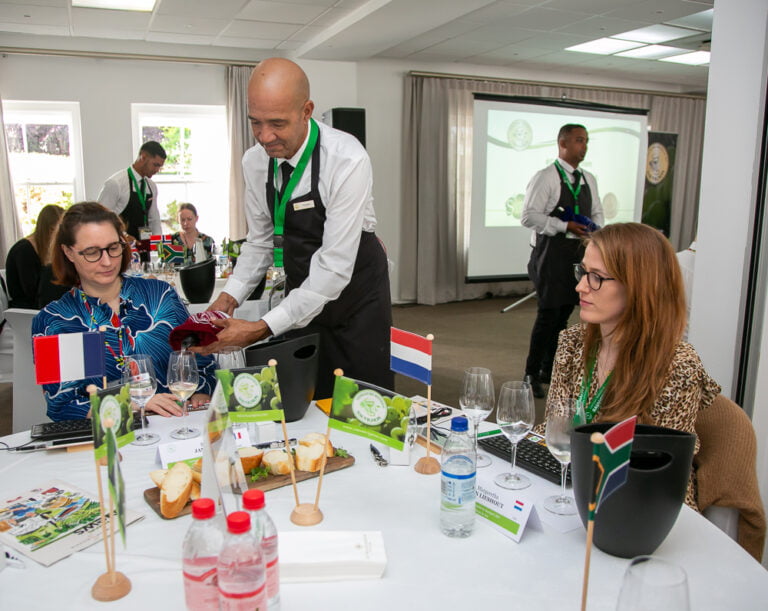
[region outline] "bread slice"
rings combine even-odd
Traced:
[[[169,470],[163,481],[160,501],[161,514],[166,518],[175,518],[183,509],[189,499],[193,481],[192,475],[192,471],[186,463],[182,462],[178,462]]]
[[[197,483],[197,484],[201,484],[202,480],[202,473],[194,470],[191,471],[192,475],[193,481]]]
[[[190,492],[190,500],[193,501],[199,499],[201,495],[201,484],[193,479],[192,486]]]
[[[302,446],[309,446],[315,444],[321,444],[325,446],[326,456],[330,458],[334,456],[334,447],[328,438],[327,440],[325,435],[320,433],[310,433],[302,437],[299,443]]]
[[[301,471],[316,472],[320,470],[324,454],[325,448],[322,444],[316,443],[309,445],[299,445],[296,449],[296,461],[297,469]]]
[[[238,454],[242,464],[243,470],[245,474],[250,474],[253,469],[259,467],[261,464],[264,452],[254,447],[249,446],[247,447],[238,448]]]
[[[280,475],[289,474],[291,470],[288,454],[282,449],[275,449],[264,453],[262,459],[262,464],[267,467],[273,475]]]
[[[158,469],[150,472],[149,475],[154,484],[159,488],[161,488],[164,479],[168,473],[168,469]]]

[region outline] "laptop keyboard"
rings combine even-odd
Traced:
[[[528,438],[524,438],[518,443],[516,459],[517,466],[559,485],[561,481],[561,465],[548,450],[541,436],[530,434]],[[479,438],[478,443],[482,449],[509,462],[511,458],[511,442],[502,434],[492,436]],[[569,463],[566,478],[566,486],[571,486],[571,467]]]

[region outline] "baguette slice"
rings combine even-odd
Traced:
[[[193,501],[199,499],[201,495],[201,484],[193,479],[192,486],[190,492],[190,500]]]
[[[334,456],[334,448],[329,438],[327,440],[325,435],[320,433],[310,433],[302,437],[299,443],[302,446],[309,446],[315,444],[319,444],[324,445],[327,457],[330,458]]]
[[[247,447],[238,448],[238,454],[240,458],[245,474],[250,474],[253,469],[259,467],[261,464],[264,452],[254,447],[249,446]]]
[[[201,484],[202,480],[202,473],[194,470],[191,471],[192,475],[193,481],[197,483],[197,484]]]
[[[168,469],[158,469],[150,472],[149,475],[154,484],[159,488],[162,488],[162,483],[168,472]]]
[[[296,461],[297,469],[301,471],[316,472],[320,470],[325,449],[324,445],[316,443],[311,445],[299,445],[296,450]]]
[[[262,459],[262,464],[270,469],[270,472],[274,475],[284,475],[290,473],[290,464],[288,454],[282,449],[275,449],[264,453]]]
[[[191,468],[184,462],[178,462],[171,468],[163,481],[160,503],[161,513],[166,519],[174,518],[179,515],[189,499],[193,481]]]

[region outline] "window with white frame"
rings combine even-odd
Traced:
[[[39,211],[47,204],[56,204],[66,207],[84,198],[83,173],[79,102],[56,102],[3,100],[4,123],[16,205],[24,234],[30,233],[34,228]]]
[[[177,218],[178,205],[185,202],[191,203],[196,207],[199,217],[198,230],[213,237],[217,243],[229,235],[229,152],[225,106],[136,104],[131,104],[134,150],[138,150],[143,143],[150,140],[158,141],[166,150],[167,158],[164,167],[153,179],[157,184],[159,210],[165,226],[174,232],[179,230]]]

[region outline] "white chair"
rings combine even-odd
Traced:
[[[13,330],[14,341],[13,362],[13,416],[12,429],[14,433],[30,429],[32,425],[47,421],[47,408],[42,389],[35,383],[34,368],[31,334],[31,323],[38,310],[11,308],[5,311],[7,323]]]

